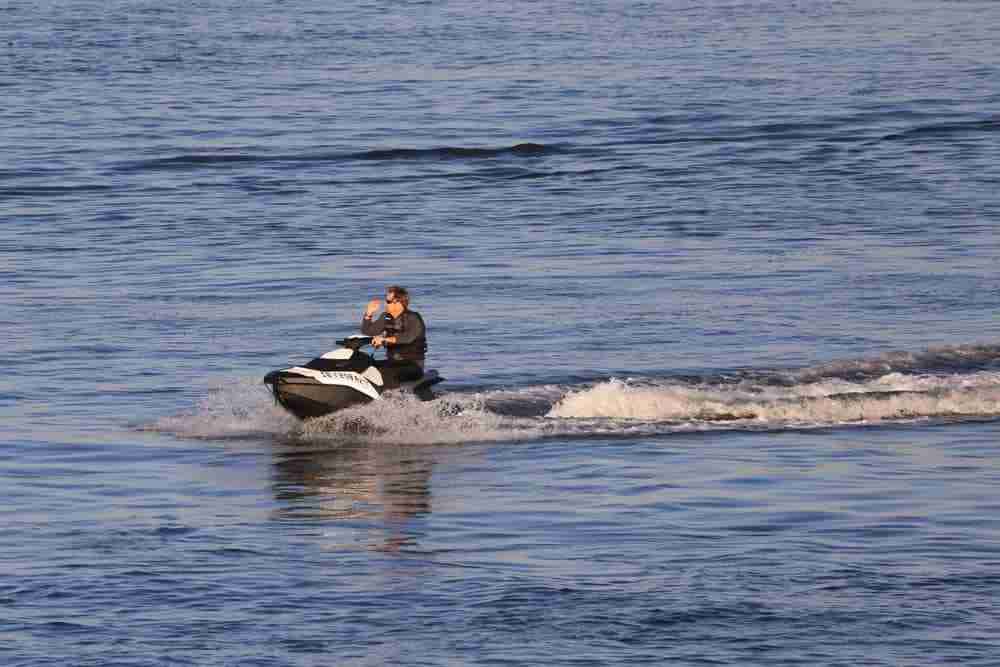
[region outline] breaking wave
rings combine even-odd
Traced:
[[[301,423],[274,404],[266,388],[255,380],[238,382],[213,391],[190,413],[163,418],[145,428],[185,437],[206,438],[272,437],[306,441],[364,441],[409,444],[524,441],[550,437],[633,436],[714,430],[773,430],[870,424],[1000,418],[1000,347],[966,346],[910,354],[898,353],[873,359],[837,362],[791,371],[753,371],[700,378],[614,378],[585,385],[541,385],[446,394],[426,403],[409,396],[398,395]]]

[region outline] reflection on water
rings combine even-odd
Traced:
[[[276,520],[330,523],[365,532],[362,542],[373,548],[391,551],[414,545],[419,534],[419,518],[432,512],[430,482],[434,461],[432,448],[364,443],[342,443],[332,448],[319,450],[289,447],[274,451],[273,493],[278,504],[275,514]]]

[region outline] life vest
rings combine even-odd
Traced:
[[[405,344],[386,344],[386,350],[387,356],[390,360],[423,361],[428,350],[426,335],[422,335],[411,343]],[[401,335],[404,331],[404,320],[415,318],[423,325],[422,317],[417,312],[406,310],[398,318],[394,318],[387,312],[383,314],[384,332],[385,337]]]

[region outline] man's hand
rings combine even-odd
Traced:
[[[377,348],[389,344],[395,344],[397,339],[391,336],[378,335],[373,337],[372,341],[372,345]]]
[[[375,298],[370,301],[367,305],[365,312],[365,317],[370,318],[377,312],[381,305],[381,299]]]

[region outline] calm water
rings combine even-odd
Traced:
[[[997,664],[1000,659],[1000,272],[1000,53],[995,2],[784,3],[480,2],[108,2],[9,0],[0,7],[0,523],[0,660],[5,665],[856,665]],[[397,398],[303,425],[274,406],[260,381],[265,372],[309,359],[355,328],[364,303],[391,282],[408,286],[430,329],[431,362],[448,380],[438,401],[417,403]]]

